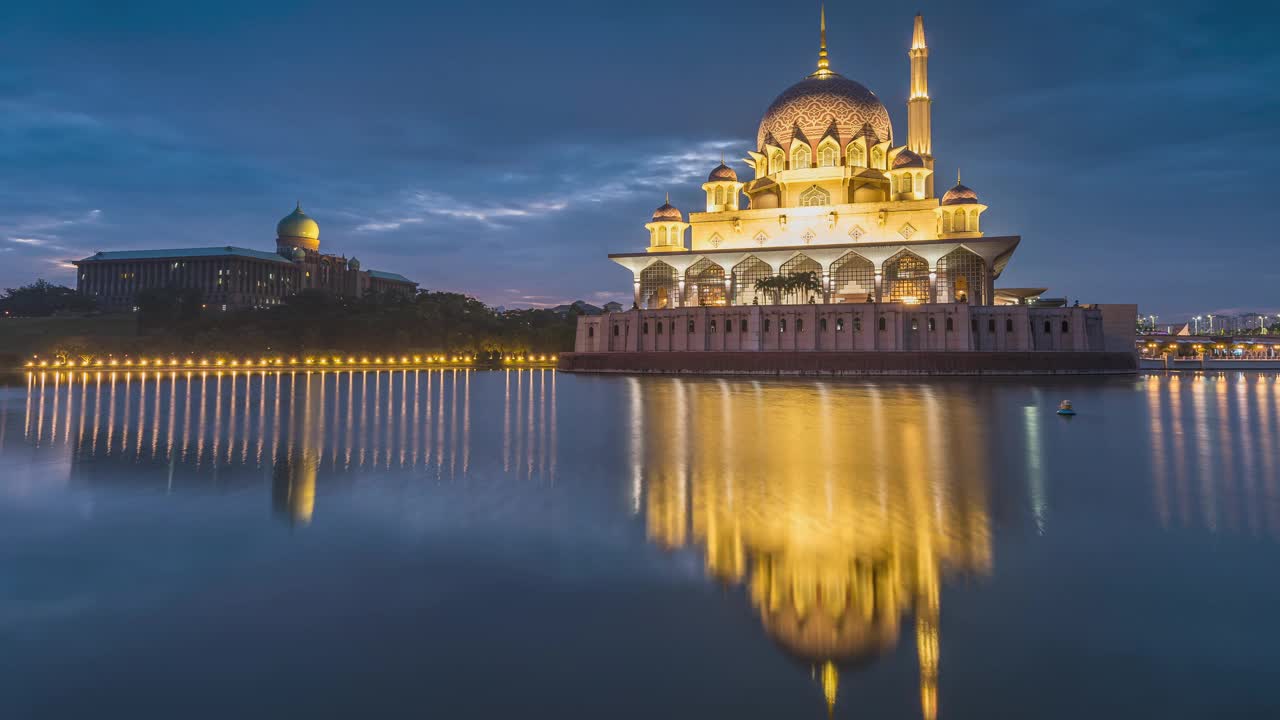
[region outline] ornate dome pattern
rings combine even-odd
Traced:
[[[909,149],[904,149],[897,154],[892,165],[894,169],[909,168],[924,168],[925,164],[921,156]]]
[[[837,141],[843,146],[860,136],[867,137],[869,144],[892,140],[892,126],[888,111],[874,93],[859,83],[833,73],[824,77],[809,77],[793,85],[777,97],[766,111],[758,129],[757,148],[763,149],[767,138],[787,150],[798,129],[801,140],[815,146],[834,127]]]
[[[319,240],[319,230],[318,223],[301,211],[300,202],[294,211],[279,221],[277,228],[277,237],[284,238],[302,238],[314,240]]]
[[[708,178],[708,182],[726,181],[731,181],[736,182],[738,178],[735,171],[730,167],[721,162],[710,174]]]
[[[673,206],[668,201],[654,211],[652,218],[652,222],[683,222],[683,217],[681,211]]]
[[[941,205],[976,204],[979,202],[978,197],[975,191],[961,184],[957,183],[957,185],[945,193],[941,201]]]

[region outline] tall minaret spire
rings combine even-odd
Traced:
[[[909,53],[911,73],[910,94],[908,105],[908,148],[925,158],[927,166],[932,168],[931,123],[931,100],[928,93],[927,64],[929,51],[926,42],[922,14],[916,14],[914,21],[912,41]],[[930,176],[927,196],[932,197],[932,177]]]
[[[825,5],[822,5],[820,13],[820,43],[819,56],[817,66],[817,71],[812,74],[811,77],[828,77],[833,74],[829,67],[829,63],[826,36]]]

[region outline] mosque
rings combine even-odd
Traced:
[[[996,284],[1022,239],[1015,235],[989,236],[982,229],[988,207],[961,179],[939,196],[932,133],[927,44],[923,17],[916,14],[908,54],[910,70],[905,143],[898,140],[887,108],[871,90],[831,69],[823,10],[816,70],[778,95],[762,114],[753,148],[743,160],[754,172],[748,181],[721,160],[702,185],[706,206],[686,215],[667,199],[645,225],[650,240],[645,251],[610,254],[609,258],[632,272],[633,309],[579,319],[574,353],[560,354],[560,369],[587,372],[807,372],[849,374],[879,373],[1134,372],[1137,364],[1132,354],[1136,304],[1068,304],[1041,298],[1042,288],[996,288]]]
[[[649,244],[646,252],[613,254],[608,257],[633,272],[634,302],[639,309],[760,304],[877,302],[994,304],[998,298],[994,285],[1021,239],[1016,236],[986,237],[981,228],[986,208],[975,191],[959,182],[937,198],[927,67],[929,54],[922,16],[916,15],[910,50],[910,90],[905,144],[898,144],[888,109],[869,88],[830,69],[824,10],[816,71],[776,96],[759,123],[755,147],[744,160],[755,176],[745,183],[724,161],[711,171],[704,185],[706,208],[686,215],[668,201],[656,209],[647,225]],[[772,277],[792,277],[810,272],[818,285],[785,289],[779,297],[757,287],[758,281]]]
[[[233,246],[174,249],[99,252],[73,263],[77,266],[77,291],[96,299],[100,310],[127,311],[135,308],[138,292],[154,288],[196,289],[202,291],[205,307],[223,310],[270,307],[283,303],[285,298],[302,290],[314,290],[336,296],[361,297],[367,293],[412,295],[418,284],[399,274],[375,270],[362,270],[359,259],[320,252],[319,224],[301,210],[300,204],[278,223],[275,253]]]

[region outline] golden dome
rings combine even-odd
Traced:
[[[277,228],[277,238],[297,238],[315,241],[319,240],[319,229],[318,224],[301,210],[300,202],[294,211],[279,221]]]
[[[668,197],[666,202],[654,210],[651,220],[653,222],[683,222],[683,217],[681,211],[677,208],[671,205]]]
[[[814,147],[829,133],[842,147],[862,135],[871,144],[892,140],[892,125],[887,109],[871,91],[859,83],[834,73],[821,76],[811,76],[790,87],[777,97],[766,111],[758,130],[757,147],[761,149],[768,143],[789,151],[793,137]]]
[[[924,168],[925,164],[922,157],[909,149],[902,149],[895,158],[893,162],[893,169],[912,168]]]
[[[736,182],[738,178],[734,170],[722,161],[710,174],[707,182],[728,181]]]
[[[946,192],[941,201],[941,205],[976,204],[979,202],[976,192],[958,182],[956,186]]]

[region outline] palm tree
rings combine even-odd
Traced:
[[[822,291],[821,283],[816,273],[812,271],[802,271],[763,278],[755,282],[755,290],[767,293],[773,298],[773,304],[781,304],[781,297],[784,293],[789,296],[793,293],[799,293],[803,296],[816,295]]]

